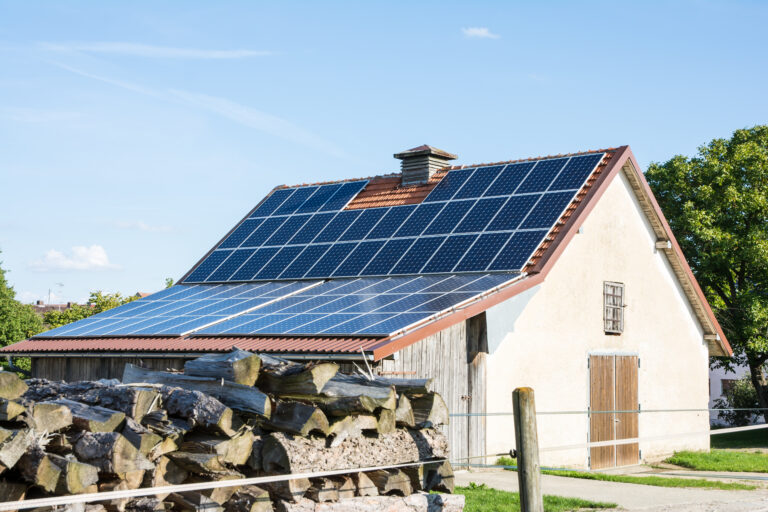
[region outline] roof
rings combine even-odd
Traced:
[[[419,273],[361,276],[360,272],[334,277],[362,246],[373,247],[378,253],[362,254],[362,262],[370,266],[395,241],[339,243],[334,269],[307,281],[308,273],[292,281],[261,276],[271,266],[266,261],[254,270],[252,279],[228,281],[265,251],[270,261],[285,253],[291,256],[278,264],[281,277],[316,245],[242,250],[244,236],[250,238],[296,194],[306,205],[319,190],[317,186],[277,187],[190,270],[173,288],[0,350],[6,354],[105,351],[189,352],[229,350],[232,346],[267,352],[334,354],[370,352],[379,360],[444,328],[462,321],[544,281],[553,265],[617,172],[625,171],[658,237],[671,242],[667,255],[701,325],[711,340],[710,354],[727,355],[731,350],[628,146],[618,148],[469,166],[450,166],[435,173],[428,183],[413,187],[400,187],[398,174],[363,179],[320,183],[333,198],[344,191],[348,195],[337,201],[338,218],[344,213],[380,209],[379,213],[407,205],[426,205],[455,176],[473,176],[481,172],[498,177],[528,161],[525,181],[533,175],[532,169],[541,162],[562,159],[566,167],[588,155],[599,156],[582,183],[568,198],[546,229],[536,231],[535,244],[515,264],[490,273],[475,270],[462,274]],[[502,234],[472,235],[472,250],[483,240],[490,242]],[[517,250],[516,230],[501,237],[508,241],[503,247]],[[310,261],[316,268],[334,251],[325,247],[326,255]],[[435,245],[445,252],[448,240],[470,235],[452,235]],[[234,250],[222,248],[235,237],[239,241]],[[397,256],[405,261],[414,257],[404,250]],[[190,281],[207,264],[211,269]],[[428,147],[419,147],[409,151],[433,151]],[[304,217],[324,216],[321,212]],[[538,210],[530,208],[529,218]],[[427,243],[423,236],[414,240]],[[236,259],[238,252],[248,254]],[[421,265],[422,273],[430,267]]]

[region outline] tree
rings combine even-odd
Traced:
[[[165,279],[165,288],[171,288],[175,283],[174,279],[170,277],[169,277]]]
[[[42,331],[42,321],[30,305],[23,304],[15,299],[15,291],[8,283],[5,275],[7,271],[0,267],[0,346],[5,346],[32,336]]]
[[[712,365],[730,369],[735,365],[748,365],[752,385],[756,391],[759,407],[768,409],[768,389],[763,369],[768,357],[768,126],[757,126],[747,129],[737,130],[730,139],[716,139],[699,148],[697,156],[690,158],[679,155],[662,164],[653,163],[645,174],[682,248],[734,351],[733,359],[720,358],[712,360]],[[768,422],[768,410],[762,413]]]
[[[120,293],[106,294],[100,291],[90,293],[89,302],[85,305],[74,304],[70,308],[60,311],[48,311],[43,315],[43,319],[47,327],[52,328],[58,327],[86,318],[90,316],[138,299],[138,295],[123,297]]]

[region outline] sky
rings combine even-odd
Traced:
[[[274,186],[378,175],[399,170],[393,153],[426,143],[459,155],[458,164],[470,164],[629,145],[643,167],[679,154],[693,156],[699,146],[741,128],[768,123],[768,2],[708,1],[644,2],[194,2],[0,1],[0,263],[21,301],[84,302],[91,291],[132,293],[160,290],[166,277],[180,278]]]

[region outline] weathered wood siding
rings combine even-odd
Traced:
[[[394,377],[417,378],[434,378],[433,389],[442,395],[451,413],[485,412],[486,371],[485,362],[487,346],[484,314],[470,320],[454,325],[405,348],[396,354],[396,359],[382,360],[378,368],[380,373]],[[482,455],[485,451],[485,419],[481,417],[453,417],[445,431],[449,437],[451,458],[456,461],[469,456]]]
[[[169,369],[182,369],[186,359],[178,358],[149,358],[105,357],[101,358],[95,357],[41,357],[32,359],[32,376],[54,380],[76,381],[81,380],[96,380],[104,378],[114,378],[121,379],[124,366],[129,363],[147,368],[160,370]]]

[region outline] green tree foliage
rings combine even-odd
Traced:
[[[716,139],[701,147],[695,157],[676,156],[664,163],[651,165],[646,176],[694,272],[717,316],[734,350],[734,358],[713,360],[713,365],[727,367],[736,364],[746,364],[750,370],[750,380],[756,391],[760,407],[768,409],[768,394],[763,367],[768,358],[768,125],[735,131],[731,139]],[[768,421],[768,410],[764,415]]]
[[[175,283],[174,279],[170,277],[169,277],[165,279],[165,287],[167,288],[171,288]]]
[[[715,408],[722,409],[730,409],[732,410],[723,410],[718,412],[718,417],[723,420],[728,424],[734,426],[742,426],[752,424],[756,416],[755,411],[737,410],[732,409],[744,409],[758,408],[759,404],[757,394],[751,381],[751,377],[748,375],[734,382],[734,385],[725,391],[722,398],[714,400]]]
[[[86,318],[90,316],[138,299],[138,295],[124,297],[118,293],[109,294],[99,291],[91,293],[88,303],[84,305],[75,304],[63,311],[48,311],[43,315],[43,319],[47,327],[52,329],[58,327]]]
[[[30,305],[23,304],[15,299],[15,291],[8,283],[6,277],[6,271],[0,267],[0,346],[5,346],[24,339],[41,332],[43,327],[41,319]]]

